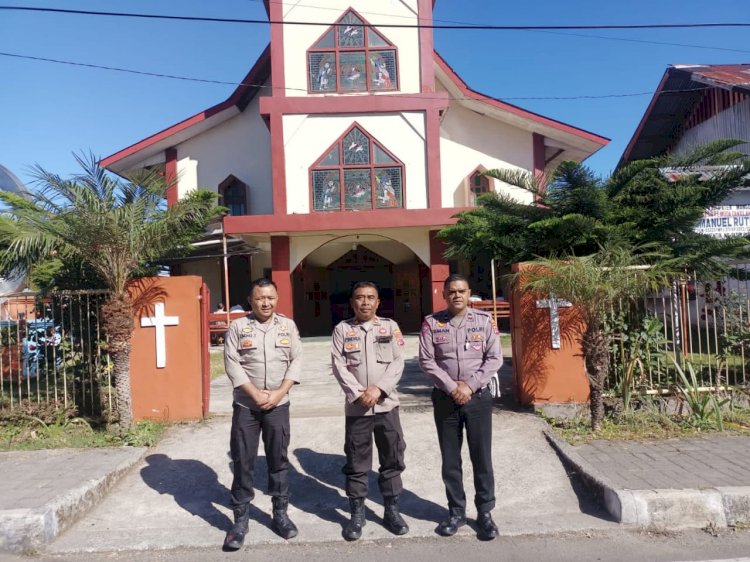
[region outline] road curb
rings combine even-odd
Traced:
[[[712,527],[721,528],[750,522],[750,487],[712,487],[700,489],[664,489],[632,490],[616,488],[608,477],[593,467],[570,445],[558,436],[549,428],[544,428],[544,436],[567,464],[575,470],[594,493],[598,501],[616,521],[624,525],[672,530],[694,528]]]
[[[124,447],[116,450],[125,453],[125,457],[99,477],[86,480],[81,485],[55,497],[39,507],[0,510],[0,551],[9,551],[29,554],[37,551],[53,540],[99,502],[116,482],[141,460],[147,451],[146,447]]]

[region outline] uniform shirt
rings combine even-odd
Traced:
[[[419,359],[421,369],[434,385],[450,395],[457,387],[457,381],[464,381],[474,393],[488,384],[491,377],[500,369],[503,360],[498,331],[489,314],[483,311],[469,310],[463,315],[451,316],[447,309],[426,317],[420,332]]]
[[[256,410],[260,409],[250,397],[238,387],[249,382],[261,390],[277,390],[285,379],[300,383],[301,359],[301,341],[296,324],[290,319],[275,312],[266,323],[258,322],[251,313],[246,316],[235,320],[231,323],[225,339],[224,354],[225,369],[234,387],[234,403]],[[288,393],[280,400],[279,405],[286,404],[289,400]]]
[[[343,389],[346,399],[345,412],[347,416],[362,416],[391,411],[400,404],[395,389],[403,373],[404,363],[402,352],[404,342],[402,334],[396,322],[390,319],[374,317],[371,321],[360,323],[354,318],[340,322],[334,329],[332,337],[332,362],[334,375]],[[367,408],[356,402],[363,393],[364,389],[371,385],[377,386],[384,395],[373,408]]]

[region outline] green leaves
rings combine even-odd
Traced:
[[[720,258],[741,257],[747,254],[748,241],[741,237],[718,239],[695,232],[695,227],[707,208],[718,204],[742,184],[750,169],[747,156],[733,150],[742,141],[726,140],[708,144],[688,154],[655,158],[630,163],[606,179],[599,178],[583,165],[572,162],[562,163],[547,182],[524,171],[510,170],[490,170],[484,174],[534,195],[536,202],[528,204],[505,194],[488,194],[479,198],[479,207],[459,214],[457,223],[442,230],[440,236],[446,240],[448,257],[461,257],[470,261],[480,257],[500,258],[506,263],[531,260],[537,257],[585,256],[598,253],[600,246],[630,248],[634,251],[645,244],[658,249],[672,267],[692,270],[705,274],[715,274],[725,268]]]
[[[190,242],[201,234],[210,220],[218,216],[219,209],[215,204],[216,194],[198,189],[168,209],[164,199],[169,183],[158,170],[143,171],[124,179],[115,176],[100,167],[93,155],[76,157],[84,172],[67,180],[40,168],[36,169],[38,188],[28,198],[11,193],[0,192],[0,200],[7,206],[0,218],[0,275],[38,270],[41,284],[49,287],[58,285],[55,280],[76,281],[75,267],[91,280],[92,272],[102,285],[121,295],[130,279],[149,271],[149,266],[161,258],[186,253]]]

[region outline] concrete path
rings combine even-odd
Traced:
[[[175,426],[158,446],[146,452],[136,449],[46,451],[0,454],[0,550],[36,550],[56,538],[46,550],[57,553],[196,547],[219,548],[231,523],[228,489],[231,483],[228,450],[232,390],[224,376],[212,382],[211,420]],[[493,451],[496,480],[497,507],[494,514],[502,535],[532,535],[570,531],[611,529],[619,523],[663,529],[735,525],[750,522],[750,438],[713,436],[702,439],[637,444],[600,442],[573,448],[554,436],[540,418],[510,409],[511,366],[507,360],[500,374],[504,393],[493,418]],[[290,514],[301,530],[296,542],[340,541],[348,505],[343,490],[343,396],[330,372],[328,340],[305,340],[305,370],[303,383],[292,390],[291,491]],[[365,539],[407,540],[413,537],[433,537],[437,522],[445,516],[445,501],[427,383],[417,368],[415,337],[406,337],[407,368],[401,384],[402,418],[407,446],[402,509],[412,531],[404,537],[393,537],[382,526],[382,501],[377,490],[376,473],[372,472]],[[262,450],[258,461],[256,497],[247,545],[283,543],[270,529],[271,499],[263,493],[267,484]],[[465,482],[470,507],[473,494],[469,461],[464,450]],[[589,497],[599,498],[606,511],[591,505]],[[475,531],[468,526],[459,533],[471,536]],[[581,480],[594,489],[582,489]]]
[[[232,520],[228,505],[231,480],[228,451],[231,405],[231,387],[223,376],[213,382],[210,410],[214,416],[210,421],[178,427],[151,452],[137,468],[125,477],[103,502],[50,547],[51,552],[77,552],[129,549],[164,549],[180,547],[219,547]],[[343,487],[344,397],[330,371],[330,342],[307,339],[304,344],[305,369],[303,383],[293,389],[291,397],[292,433],[289,456],[292,465],[290,515],[301,530],[295,541],[339,541],[349,510]],[[497,409],[493,423],[497,505],[495,515],[502,534],[509,535],[606,528],[615,526],[579,498],[558,456],[543,437],[546,424],[532,415]],[[417,366],[417,337],[406,337],[407,366],[399,388],[402,399],[402,421],[407,445],[402,510],[412,530],[406,537],[394,537],[381,526],[382,501],[376,485],[377,473],[372,472],[365,539],[405,539],[418,536],[434,536],[437,524],[446,514],[444,491],[440,476],[440,462],[429,396],[431,388]],[[245,544],[284,542],[270,530],[271,499],[262,492],[266,487],[265,461],[260,451],[257,475],[259,492],[254,503],[251,530]],[[473,487],[469,471],[464,478],[472,515]],[[508,391],[510,366],[503,368],[503,381]],[[465,450],[464,465],[468,470],[471,464]],[[461,534],[472,534],[476,531],[466,527]]]

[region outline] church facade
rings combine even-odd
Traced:
[[[172,202],[197,186],[217,191],[229,212],[223,219],[222,232],[244,242],[251,253],[229,257],[230,306],[243,300],[250,279],[270,275],[279,287],[279,311],[297,318],[304,334],[329,334],[332,325],[348,314],[348,292],[353,281],[368,279],[381,287],[381,315],[395,318],[407,332],[418,329],[422,316],[442,307],[442,282],[450,272],[437,231],[455,221],[455,214],[474,205],[477,196],[490,190],[507,192],[530,204],[531,195],[481,175],[485,169],[510,168],[541,174],[565,160],[581,161],[609,142],[606,138],[477,93],[470,89],[434,49],[431,25],[434,0],[405,0],[384,6],[371,0],[326,0],[332,11],[266,2],[269,20],[319,22],[320,26],[271,25],[271,42],[229,99],[103,159],[101,164],[117,173],[149,166],[163,166],[167,175],[178,179],[167,198]],[[225,300],[224,268],[215,256],[202,261],[190,261],[180,266],[180,273],[201,275],[211,289],[213,304]],[[411,22],[415,27],[387,27]]]

